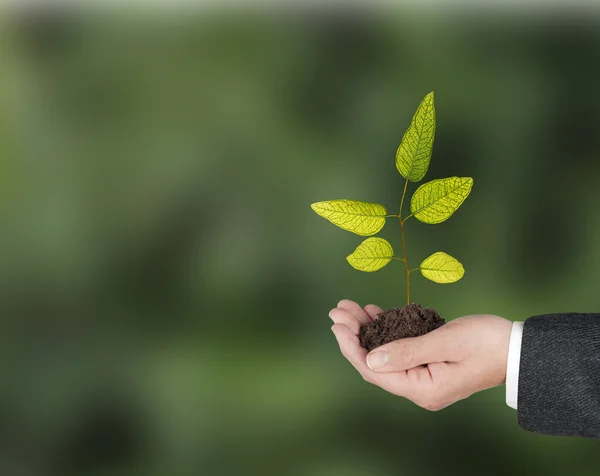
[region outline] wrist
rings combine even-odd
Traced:
[[[499,334],[499,345],[500,347],[499,364],[500,371],[498,381],[498,385],[504,384],[506,380],[507,370],[507,366],[510,343],[511,334],[512,328],[512,322],[502,318],[503,322],[502,328]]]

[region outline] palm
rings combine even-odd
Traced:
[[[441,376],[449,370],[449,363],[433,363],[427,366],[420,366],[402,371],[387,373],[380,373],[372,371],[366,363],[367,350],[360,345],[358,335],[361,326],[377,318],[382,309],[375,305],[368,305],[363,309],[355,302],[348,300],[343,300],[338,304],[338,308],[331,311],[330,316],[335,323],[332,328],[338,340],[342,354],[346,357],[367,382],[374,384],[395,395],[404,396],[408,394],[427,393],[435,390],[440,381]]]
[[[368,305],[363,309],[355,302],[343,299],[329,315],[335,323],[332,328],[343,354],[359,372],[366,381],[376,385],[393,394],[405,397],[424,408],[437,410],[479,391],[504,383],[509,340],[512,326],[511,322],[498,316],[483,314],[466,316],[456,319],[425,336],[395,341],[384,346],[389,361],[375,371],[367,365],[368,352],[360,345],[358,336],[361,326],[375,319],[381,310],[378,306]]]

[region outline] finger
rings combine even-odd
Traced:
[[[457,351],[455,341],[442,327],[422,336],[398,340],[379,347],[368,354],[367,361],[369,368],[378,372],[394,372],[411,369],[428,363],[454,361]]]
[[[347,326],[355,335],[359,335],[361,323],[348,311],[344,309],[340,308],[336,308],[330,311],[329,316],[335,324],[343,324]]]
[[[420,393],[424,383],[430,384],[431,383],[428,379],[429,375],[427,368],[422,367],[408,371],[378,373],[371,370],[366,364],[366,359],[367,351],[360,346],[357,336],[353,334],[351,330],[342,324],[335,324],[332,329],[340,347],[342,353],[367,382],[374,384],[396,395],[408,398],[413,399]]]
[[[425,384],[430,384],[433,380],[432,375],[428,366],[419,366],[410,369],[406,371],[407,379],[410,384],[413,388],[417,390]]]
[[[339,302],[337,307],[340,308],[345,309],[351,313],[361,324],[366,324],[371,322],[371,318],[367,314],[356,302],[350,300],[344,299]]]
[[[360,346],[358,338],[348,327],[342,324],[334,324],[331,328],[338,342],[341,351],[344,356],[356,369],[364,379],[372,383],[376,383],[376,381],[379,376],[368,367],[366,363],[366,359],[367,351]]]
[[[371,319],[371,320],[375,320],[377,319],[379,314],[383,312],[383,311],[380,307],[373,304],[368,304],[364,309],[367,314]]]

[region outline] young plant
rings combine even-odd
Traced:
[[[310,206],[316,213],[343,229],[362,236],[371,236],[376,234],[384,227],[387,218],[397,218],[400,224],[402,256],[396,256],[391,244],[383,238],[371,237],[363,241],[347,258],[349,264],[358,270],[368,272],[378,271],[392,260],[403,261],[405,269],[407,292],[407,304],[410,304],[410,279],[412,271],[420,271],[425,278],[437,283],[454,283],[464,276],[464,268],[458,260],[444,252],[438,251],[423,260],[419,267],[411,269],[409,265],[405,243],[405,223],[412,217],[426,224],[437,224],[446,221],[462,204],[471,192],[474,180],[470,177],[452,177],[433,180],[422,185],[414,192],[410,204],[410,214],[403,217],[403,207],[409,182],[419,182],[425,177],[430,164],[436,126],[434,95],[432,91],[422,100],[396,152],[396,167],[405,180],[398,215],[388,214],[386,208],[381,204],[342,199],[314,203]]]

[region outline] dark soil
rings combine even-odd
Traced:
[[[392,341],[404,338],[421,336],[436,329],[445,324],[445,320],[434,309],[428,308],[423,308],[419,303],[412,303],[400,308],[394,308],[386,310],[379,314],[377,319],[361,327],[359,337],[361,346],[370,351],[375,348]]]

